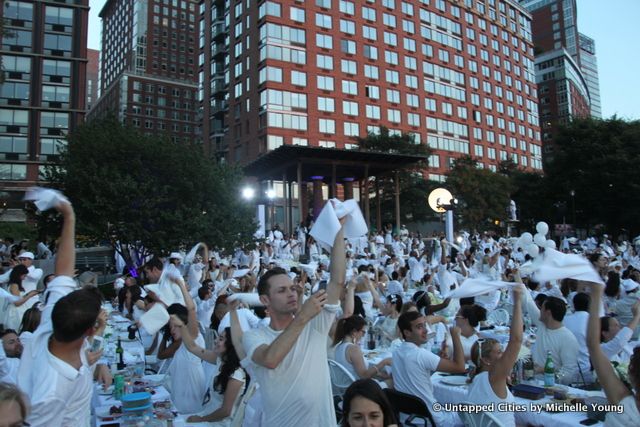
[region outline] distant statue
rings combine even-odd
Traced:
[[[510,204],[509,209],[510,214],[509,216],[511,221],[517,221],[516,206],[516,204],[514,200],[510,200]]]

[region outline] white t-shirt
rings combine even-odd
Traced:
[[[241,363],[250,370],[260,386],[265,418],[265,427],[297,426],[314,427],[332,426],[336,424],[327,357],[327,335],[340,305],[325,305],[322,311],[306,325],[294,345],[278,366],[274,369],[268,369],[252,361],[253,352],[263,344],[270,344],[283,332],[274,330],[268,326],[247,331],[243,337],[243,344],[247,357]]]
[[[205,382],[204,370],[201,360],[196,356],[189,352],[183,343],[176,352],[172,360],[167,373],[170,375],[171,393],[172,400],[177,410],[184,413],[196,413],[202,409],[202,399],[206,390],[207,386]],[[205,348],[205,340],[199,332],[195,342],[200,348]]]
[[[209,329],[211,324],[211,317],[213,313],[215,307],[215,303],[216,299],[212,296],[207,300],[202,300],[199,298],[196,299],[197,303],[197,317],[200,324],[204,329]]]
[[[483,404],[487,404],[494,403],[496,408],[498,407],[498,404],[505,402],[516,403],[512,394],[507,388],[507,396],[504,400],[496,395],[490,383],[488,372],[482,372],[475,376],[469,388],[467,399],[468,403]],[[490,413],[499,419],[504,427],[515,427],[515,418],[513,412],[500,411],[496,410]]]
[[[579,358],[578,362],[583,375],[588,382],[592,379],[590,358],[586,343],[587,321],[588,323],[589,313],[585,311],[578,311],[572,314],[566,315],[563,321],[564,326],[570,330],[573,333],[577,340],[579,345]]]
[[[12,357],[7,357],[3,345],[0,339],[0,382],[4,382],[12,384],[16,384],[17,380],[18,371],[20,363],[20,359]]]
[[[245,391],[246,374],[242,368],[237,368],[230,377],[230,380],[233,379],[237,380],[243,383],[236,398],[230,415],[224,419],[214,422],[207,423],[208,426],[223,427],[228,427],[230,426],[242,396]],[[209,396],[209,401],[207,402],[203,401],[203,408],[198,415],[202,416],[206,416],[214,412],[218,409],[222,407],[224,399],[224,394],[221,394],[214,390],[212,382],[209,386],[209,390],[204,394]],[[217,364],[217,371],[214,376],[214,380],[220,373],[221,364]]]
[[[260,319],[250,310],[246,308],[242,308],[237,310],[238,317],[241,327],[242,331],[245,332],[251,329],[256,328],[259,326]],[[218,334],[222,333],[226,327],[230,327],[230,314],[228,311],[221,320],[218,327]]]

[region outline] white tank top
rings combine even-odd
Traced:
[[[336,346],[335,353],[335,361],[342,365],[356,380],[360,378],[359,377],[355,370],[353,366],[347,359],[346,351],[350,346],[355,344],[347,342],[342,342]]]
[[[498,411],[497,407],[499,403],[508,402],[515,402],[512,394],[507,388],[507,396],[504,400],[497,396],[493,390],[489,381],[489,377],[488,372],[482,372],[475,376],[469,388],[467,399],[469,403],[484,404],[495,403],[495,411],[491,412],[505,427],[515,427],[515,417],[513,412],[502,412]]]

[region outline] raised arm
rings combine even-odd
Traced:
[[[450,331],[453,344],[453,361],[445,358],[440,358],[436,371],[452,373],[459,373],[465,371],[465,359],[460,336],[461,332],[459,327],[451,327]]]
[[[327,300],[327,293],[324,291],[319,291],[308,298],[300,311],[293,320],[271,344],[262,344],[254,350],[251,357],[253,362],[269,369],[276,369],[282,361],[293,347],[300,334],[308,322],[314,317],[319,314]],[[252,350],[245,345],[245,350],[251,351]]]
[[[631,393],[624,384],[617,376],[610,362],[600,347],[600,336],[601,332],[599,311],[603,288],[601,285],[593,283],[591,288],[588,325],[587,334],[587,345],[592,364],[596,372],[598,379],[604,390],[607,398],[610,403],[615,405]]]
[[[239,318],[237,310],[239,305],[239,301],[237,300],[229,303],[230,325],[231,339],[233,345],[240,360],[244,359],[246,356],[242,342],[244,332],[243,332]]]
[[[182,293],[188,313],[188,329],[190,333],[193,337],[197,336],[199,332],[197,314],[197,309],[195,304],[189,292],[183,279],[178,277],[174,282],[180,289]]]
[[[182,341],[189,352],[190,352],[199,358],[210,363],[215,364],[218,356],[215,351],[203,348],[196,344],[194,337],[184,323],[176,315],[172,315],[170,321],[173,327],[180,328]]]
[[[60,234],[58,249],[56,256],[55,267],[55,272],[56,276],[67,276],[74,277],[76,256],[75,251],[75,213],[70,203],[66,202],[60,202],[55,208],[62,214],[63,220],[61,235]]]
[[[524,291],[523,285],[516,285],[513,289],[513,312],[512,316],[509,341],[499,361],[493,365],[489,373],[489,379],[494,390],[506,387],[506,382],[518,357],[523,340],[523,324],[522,307],[521,303]]]
[[[330,266],[330,279],[327,288],[326,304],[339,304],[342,289],[345,283],[346,269],[346,259],[344,237],[344,232],[342,227],[335,238],[331,253]],[[346,218],[341,219],[341,224],[343,224]]]

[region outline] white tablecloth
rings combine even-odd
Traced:
[[[573,427],[580,426],[580,422],[588,417],[586,412],[568,412],[552,413],[544,411],[538,412],[529,411],[515,413],[516,424],[552,427]],[[432,377],[432,382],[434,389],[434,395],[438,403],[460,403],[466,401],[466,397],[468,390],[468,386],[454,386],[441,383],[447,377],[436,373]],[[551,395],[539,400],[533,401],[517,397],[515,397],[515,402],[520,405],[541,404],[550,403],[552,399]],[[586,391],[570,388],[569,394],[584,396],[603,396],[603,392],[593,391]],[[603,426],[603,423],[599,422],[593,426]]]

